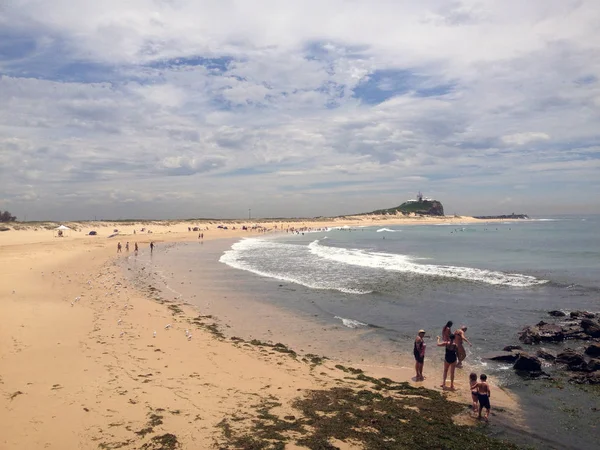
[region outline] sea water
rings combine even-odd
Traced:
[[[452,320],[455,327],[468,325],[467,335],[473,343],[468,359],[473,369],[495,375],[503,385],[518,393],[523,401],[534,443],[540,446],[559,448],[584,448],[597,445],[599,416],[597,391],[591,394],[569,385],[564,390],[541,380],[527,381],[515,374],[510,365],[487,362],[482,356],[510,344],[518,344],[518,332],[525,326],[543,320],[552,321],[547,312],[554,309],[600,311],[600,216],[575,217],[571,216],[532,220],[438,225],[369,227],[340,227],[312,233],[288,233],[276,236],[243,239],[221,255],[220,262],[258,276],[298,287],[298,295],[279,297],[266,295],[266,299],[288,308],[306,312],[317,311],[320,320],[336,321],[357,331],[366,329],[375,354],[387,346],[375,344],[377,339],[403,345],[408,353],[417,330],[423,327],[434,340],[446,322]],[[570,342],[559,346],[546,346],[547,350],[556,351],[563,347],[581,348],[584,343]]]

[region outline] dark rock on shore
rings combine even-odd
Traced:
[[[536,352],[536,356],[542,359],[549,361],[553,361],[557,358],[554,355],[542,349],[541,349]]]
[[[596,385],[600,384],[600,370],[595,370],[597,371],[575,375],[570,378],[571,382],[579,384],[591,384]]]
[[[597,321],[592,319],[586,318],[585,318],[581,320],[581,326],[584,332],[588,335],[594,337],[600,337],[600,323]]]
[[[598,371],[600,370],[600,359],[593,358],[595,359],[591,359],[587,364],[587,370],[591,372]]]
[[[587,364],[582,354],[579,353],[574,350],[570,349],[566,349],[566,350],[558,354],[555,361],[558,363],[567,365],[568,369],[574,371],[587,371]]]
[[[507,345],[509,346],[505,346],[502,350],[506,352],[510,352],[514,350],[523,350],[522,346],[514,345]]]
[[[570,313],[570,317],[573,318],[585,318],[592,319],[596,317],[596,314],[586,311],[573,311],[571,312]]]
[[[514,362],[519,358],[519,353],[515,352],[507,351],[498,352],[490,353],[484,356],[484,359],[495,361],[508,362]]]
[[[561,326],[554,324],[550,324],[542,321],[534,326],[528,326],[519,334],[519,340],[527,344],[531,344],[543,342],[558,342],[565,339],[565,334],[563,329]]]
[[[593,343],[587,347],[585,351],[585,354],[591,356],[600,356],[600,344],[596,343]]]
[[[516,370],[530,372],[541,372],[541,364],[540,360],[536,357],[523,352],[520,352],[518,356],[513,367]]]
[[[558,310],[553,310],[548,312],[549,315],[555,317],[563,317],[567,314],[562,311]]]

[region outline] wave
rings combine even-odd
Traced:
[[[290,271],[282,273],[281,267],[271,268],[260,268],[248,257],[253,251],[262,256],[268,251],[275,250],[283,254],[279,266],[282,266],[290,260],[297,270],[303,262],[309,264],[305,259],[299,260],[298,250],[306,250],[305,246],[286,244],[268,240],[253,238],[246,238],[236,243],[220,257],[219,261],[231,267],[250,272],[262,276],[302,285],[314,289],[337,290],[344,293],[355,294],[367,294],[373,292],[369,290],[354,289],[342,285],[344,280],[337,280],[325,277],[320,277],[314,266],[307,266],[305,270],[293,273]],[[308,252],[303,254],[309,256]]]
[[[379,229],[375,232],[398,232],[402,230],[394,230],[386,228],[383,228]]]
[[[342,321],[343,325],[349,328],[357,328],[365,326],[365,327],[369,325],[353,319],[344,318],[339,316],[335,316],[334,319],[338,319]]]
[[[317,240],[308,245],[312,254],[328,260],[350,265],[380,269],[397,272],[450,278],[487,283],[487,284],[520,287],[528,287],[547,283],[549,280],[541,280],[531,276],[520,274],[513,274],[474,268],[444,265],[418,264],[414,263],[414,258],[405,255],[376,252],[371,252],[355,249],[347,249],[324,246]]]

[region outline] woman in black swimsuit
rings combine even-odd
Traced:
[[[444,367],[443,376],[443,384],[440,386],[445,389],[446,385],[446,381],[449,368],[450,370],[450,374],[451,384],[450,389],[454,391],[454,380],[455,370],[457,362],[457,351],[458,347],[454,342],[455,337],[454,334],[449,334],[449,340],[441,342],[439,336],[437,336],[437,346],[441,347],[445,347]]]

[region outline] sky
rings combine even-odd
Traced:
[[[446,214],[476,215],[522,213],[537,215],[600,213],[600,2],[593,0],[414,1],[392,0],[93,0],[0,0],[0,210],[8,210],[22,220],[69,220],[151,218],[317,217],[357,213],[396,206],[420,192],[443,203]]]

